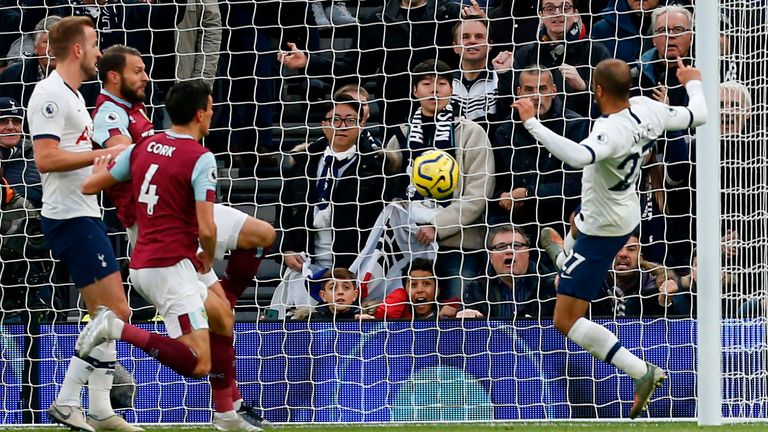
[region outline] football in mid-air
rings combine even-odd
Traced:
[[[459,167],[457,161],[449,154],[441,150],[430,150],[420,155],[414,160],[412,172],[412,183],[419,194],[427,198],[442,199],[446,198],[452,195],[459,182]]]

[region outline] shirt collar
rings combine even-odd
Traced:
[[[125,100],[119,97],[118,97],[107,90],[102,88],[101,93],[128,107],[131,107],[132,104]]]

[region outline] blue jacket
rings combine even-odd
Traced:
[[[627,0],[615,0],[603,10],[599,17],[603,19],[593,25],[591,33],[592,39],[600,42],[612,53],[614,57],[623,60],[629,64],[631,68],[635,67],[640,55],[652,46],[649,39],[642,36],[643,29],[639,28],[633,17],[636,13],[631,11]],[[650,21],[650,14],[647,14],[644,20]]]

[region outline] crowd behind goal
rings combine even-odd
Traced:
[[[279,234],[268,256],[275,261],[256,275],[257,298],[266,318],[319,319],[548,319],[554,308],[556,269],[539,245],[542,227],[564,234],[579,203],[581,173],[556,159],[528,133],[509,106],[515,98],[531,97],[545,127],[577,142],[586,137],[599,113],[591,98],[592,70],[602,59],[620,58],[632,67],[633,93],[683,107],[689,98],[675,76],[678,58],[692,65],[695,22],[690,1],[645,0],[576,1],[568,0],[457,2],[448,0],[312,1],[151,1],[24,2],[0,1],[0,150],[3,179],[2,248],[3,319],[12,322],[24,311],[37,311],[42,320],[62,319],[75,308],[68,277],[43,246],[38,224],[42,192],[26,121],[28,101],[36,84],[56,66],[47,49],[47,29],[65,15],[89,16],[97,26],[101,51],[120,43],[140,50],[148,70],[147,114],[158,131],[170,126],[163,97],[175,81],[203,78],[214,91],[213,129],[203,144],[215,153],[220,170],[219,193],[223,202],[249,209],[274,225]],[[618,254],[591,316],[694,316],[696,286],[694,129],[658,140],[639,180],[643,222]],[[370,290],[350,268],[364,249],[377,218],[389,203],[418,200],[407,192],[408,159],[425,147],[474,149],[459,156],[462,180],[453,197],[439,204],[435,218],[414,230],[414,243],[438,245],[434,260],[417,258],[403,267],[402,277],[380,290]],[[738,165],[758,155],[744,150],[732,153],[724,146],[740,144],[761,126],[750,114],[756,90],[747,85],[756,78],[737,61],[721,62],[721,125],[725,159],[735,153]],[[747,221],[723,232],[723,255],[734,268],[749,269],[758,264],[761,245],[744,236],[760,234],[757,199],[745,198],[735,216]],[[733,317],[765,310],[765,294],[754,271],[734,271],[723,278],[724,312]],[[318,166],[326,148],[335,142],[353,146],[361,157],[354,170],[341,168],[330,185]],[[268,304],[274,286],[285,288],[288,269],[299,273],[311,267],[306,304]],[[721,55],[746,49],[728,36],[735,22],[759,22],[747,9],[721,15]],[[109,210],[104,213],[118,255],[127,261],[124,229]],[[756,177],[747,166],[729,180],[726,190],[738,190]],[[95,79],[79,89],[91,109],[101,86]],[[452,104],[423,112],[425,102],[450,98]]]

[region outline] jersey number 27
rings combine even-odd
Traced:
[[[147,205],[147,215],[153,215],[155,206],[159,200],[159,196],[157,194],[157,186],[150,182],[157,171],[159,166],[156,164],[151,164],[146,173],[143,181],[138,199],[138,202],[143,203]]]

